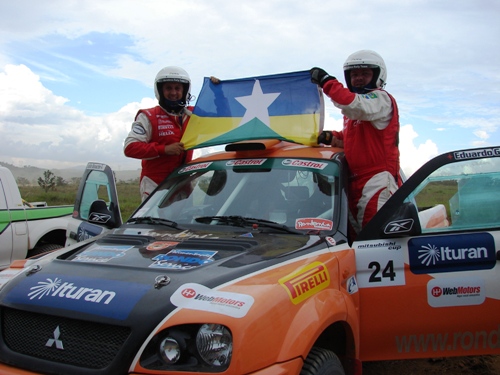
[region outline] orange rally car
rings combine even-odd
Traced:
[[[346,181],[349,174],[342,150],[330,147],[308,147],[276,140],[232,143],[224,151],[194,160],[168,177],[122,226],[109,232],[35,259],[16,263],[0,274],[0,374],[137,374],[313,375],[362,374],[362,361],[467,355],[500,354],[500,278],[497,243],[500,239],[500,147],[454,151],[434,158],[411,176],[369,223],[353,243],[349,243]],[[89,207],[89,216],[97,222],[121,222],[103,201]]]

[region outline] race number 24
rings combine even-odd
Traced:
[[[381,287],[403,285],[405,284],[404,265],[404,260],[402,247],[395,249],[392,247],[382,247],[377,249],[369,248],[360,248],[356,249],[356,258],[357,276],[359,287]]]

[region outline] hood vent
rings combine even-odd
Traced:
[[[139,246],[143,246],[155,241],[155,238],[150,236],[134,235],[115,235],[111,234],[101,238],[96,241],[96,243],[101,245],[106,244],[115,244],[126,245]]]
[[[176,249],[199,249],[203,250],[210,249],[218,250],[239,251],[246,251],[258,245],[258,242],[254,240],[244,239],[211,239],[195,238],[191,238],[180,243],[176,247]]]

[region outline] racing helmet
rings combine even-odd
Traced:
[[[351,92],[360,93],[366,93],[375,89],[381,89],[385,86],[387,77],[387,72],[385,63],[382,57],[376,52],[369,50],[361,50],[349,55],[343,66],[346,83]],[[351,87],[350,71],[353,69],[359,69],[361,68],[371,68],[373,71],[373,79],[369,84],[362,88]]]
[[[167,66],[159,71],[155,77],[154,86],[154,92],[160,106],[170,113],[180,114],[182,111],[188,104],[191,99],[190,89],[191,87],[191,81],[187,72],[182,68],[174,66]],[[183,86],[183,97],[179,100],[175,101],[167,100],[163,95],[161,86],[165,82],[180,82]]]

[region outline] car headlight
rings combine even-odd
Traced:
[[[160,342],[160,349],[159,347],[160,354],[164,362],[170,364],[176,363],[180,358],[181,353],[180,346],[176,339],[169,336],[165,338]]]
[[[204,324],[199,328],[196,338],[196,343],[198,351],[202,359],[208,364],[215,366],[223,366],[229,363],[232,353],[232,336],[228,329],[222,325],[216,324]]]
[[[148,370],[169,371],[206,372],[223,372],[229,367],[231,359],[233,347],[232,333],[225,325],[206,323],[208,324],[190,324],[180,325],[168,328],[155,335],[147,345],[142,354],[140,360],[141,366]]]

